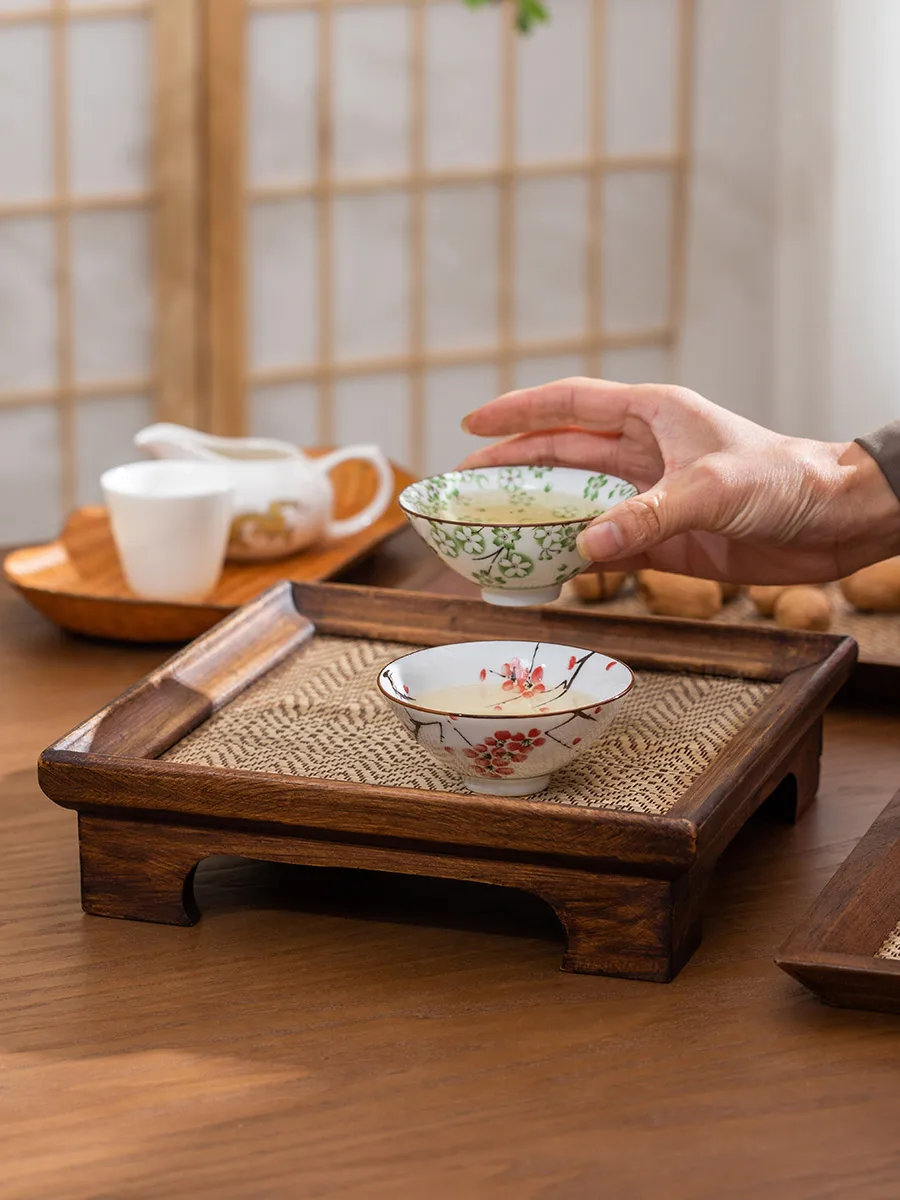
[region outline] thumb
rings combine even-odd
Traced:
[[[662,479],[652,488],[626,501],[620,502],[582,531],[577,540],[578,548],[583,557],[596,562],[632,557],[645,553],[670,538],[689,531],[712,530],[717,523],[716,498],[709,488],[704,488],[698,479],[691,482],[690,471],[676,476]]]

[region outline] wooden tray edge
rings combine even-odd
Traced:
[[[440,637],[466,632],[446,620],[447,600],[433,595],[329,584],[296,584],[282,582],[236,612],[65,737],[54,742],[40,759],[41,784],[52,800],[65,806],[74,786],[72,772],[83,771],[86,793],[73,807],[83,810],[97,805],[121,809],[121,791],[132,794],[130,808],[149,817],[152,812],[180,812],[203,818],[193,797],[197,792],[198,772],[181,764],[163,763],[154,759],[260,674],[260,654],[270,666],[297,644],[307,612],[330,632],[348,628],[348,620],[355,612],[357,620],[392,618],[393,624],[378,634],[401,640],[407,636],[405,620],[444,616]],[[580,808],[560,809],[523,800],[473,799],[461,793],[428,793],[431,831],[422,830],[423,794],[337,783],[260,775],[276,809],[282,796],[302,796],[309,812],[324,805],[318,816],[303,819],[326,829],[334,820],[336,803],[350,803],[357,814],[365,797],[373,818],[386,816],[385,805],[393,793],[397,820],[409,822],[406,836],[426,836],[446,842],[453,815],[478,813],[496,825],[496,844],[508,845],[508,824],[513,814],[541,832],[525,831],[520,849],[560,853],[559,838],[563,835],[573,856],[594,859],[612,857],[658,873],[687,868],[698,856],[698,829],[708,818],[702,806],[659,816]],[[848,640],[819,635],[814,640],[799,638],[808,658],[814,651],[825,652],[819,666],[846,648]],[[232,820],[240,816],[239,799],[250,773],[224,770],[217,778],[229,781]],[[509,613],[489,609],[479,601],[460,602],[467,613],[488,621],[509,623]],[[566,615],[562,623],[588,626],[596,635],[597,619]],[[679,622],[678,637],[690,639],[696,632]],[[544,619],[539,610],[529,610],[531,626]],[[128,774],[140,775],[140,787],[129,786]],[[629,629],[643,625],[639,617],[627,619]],[[93,735],[104,726],[100,752]],[[456,839],[479,845],[479,837]]]
[[[776,965],[830,1004],[838,1006],[900,1012],[900,961],[875,958],[876,952],[900,918],[900,793],[897,792],[827,883],[774,957]]]

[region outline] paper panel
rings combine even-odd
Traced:
[[[670,149],[673,145],[676,77],[677,0],[607,0],[605,85],[606,147],[610,154],[627,154]]]
[[[583,176],[526,180],[517,187],[516,224],[516,275],[515,298],[517,337],[524,340],[581,335],[585,331],[586,319],[587,217],[587,186]]]
[[[334,171],[337,176],[382,175],[402,172],[409,167],[409,10],[407,6],[373,7],[336,9],[334,23]]]
[[[668,321],[669,295],[672,182],[669,171],[651,172],[627,172],[608,176],[605,182],[605,222],[603,268],[603,305],[605,329],[609,332],[663,327]]]
[[[313,12],[256,12],[250,16],[248,50],[248,172],[251,183],[279,181],[307,181],[316,174],[317,83],[317,17]]]
[[[493,184],[471,187],[434,189],[426,199],[426,343],[433,348],[491,345],[497,338],[497,251],[498,193]]]
[[[50,8],[51,0],[0,0],[0,12],[31,13],[39,13],[48,12]]]
[[[59,531],[62,521],[59,481],[60,467],[59,423],[56,409],[51,406],[28,405],[20,407],[0,408],[0,545],[10,545],[49,538]]]
[[[624,348],[610,348],[603,352],[602,361],[603,377],[609,380],[628,383],[667,383],[674,382],[672,375],[673,371],[672,353],[668,346],[637,346]]]
[[[410,433],[410,381],[407,375],[396,373],[375,376],[343,379],[337,383],[335,391],[335,428],[337,441],[341,444],[376,444],[390,458],[402,466],[411,462]]]
[[[515,386],[519,388],[534,387],[562,379],[583,375],[585,371],[585,363],[583,355],[553,355],[524,358],[515,365]]]
[[[318,339],[317,296],[316,203],[310,199],[253,204],[249,220],[250,258],[250,358],[253,369],[308,363],[315,359]]]
[[[148,186],[150,167],[150,76],[151,26],[148,20],[136,17],[121,19],[100,18],[74,22],[69,26],[70,84],[69,93],[70,163],[71,188],[76,195],[140,191]]]
[[[251,435],[281,439],[307,448],[318,443],[317,421],[317,386],[311,383],[297,382],[255,388],[249,398],[249,431]]]
[[[21,26],[0,27],[0,202],[29,198],[44,198],[51,194],[53,186],[51,35],[48,26],[35,23]]]
[[[335,354],[340,358],[389,355],[406,351],[408,347],[409,321],[409,199],[405,194],[381,193],[373,195],[339,197],[335,207]]]
[[[78,504],[102,503],[100,477],[105,470],[114,466],[142,459],[144,455],[133,446],[133,436],[153,420],[153,404],[148,396],[84,398],[77,402],[75,421],[76,461],[76,492]]]
[[[498,372],[493,364],[473,365],[435,368],[428,372],[426,382],[427,402],[426,406],[425,473],[430,475],[453,469],[468,454],[482,444],[482,440],[463,433],[459,423],[467,413],[496,396],[498,388]]]
[[[47,217],[0,220],[0,388],[5,390],[50,387],[56,382],[56,330],[55,241],[53,224]]]
[[[502,11],[498,4],[474,12],[455,0],[450,4],[428,5],[427,10],[427,42],[426,161],[431,169],[440,169],[494,165],[497,161],[499,150],[499,72]]]
[[[80,381],[94,381],[112,378],[146,377],[151,373],[153,308],[149,240],[149,217],[143,212],[76,213],[72,221],[72,256],[74,359],[75,377]]]
[[[590,32],[590,0],[550,0],[551,20],[548,25],[540,26],[533,35],[518,40],[518,157],[522,162],[577,158],[586,155],[588,148],[588,59]]]

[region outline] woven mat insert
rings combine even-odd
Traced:
[[[456,777],[414,742],[387,709],[373,682],[380,667],[414,646],[322,636],[303,647],[163,755],[166,760],[374,785],[398,786],[469,794]],[[777,685],[715,677],[641,671],[634,688],[611,725],[607,737],[554,777],[550,788],[534,801],[664,815],[747,721]]]
[[[881,958],[887,959],[900,960],[900,922],[887,937],[875,956]]]
[[[852,636],[859,645],[861,661],[895,665],[900,667],[900,614],[861,613],[854,609],[844,598],[837,584],[830,584],[825,586],[832,603],[833,619],[830,633]],[[648,616],[646,606],[634,589],[633,584],[629,586],[613,600],[595,604],[583,604],[571,588],[567,588],[561,606],[606,615]],[[741,595],[725,605],[712,620],[716,623],[739,624],[753,624],[776,629],[774,620],[760,617],[748,596]]]

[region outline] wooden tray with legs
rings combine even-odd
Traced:
[[[830,881],[775,958],[780,967],[828,1003],[837,1006],[900,1013],[900,795],[898,791]]]
[[[568,936],[565,969],[661,981],[674,977],[699,942],[704,893],[721,851],[758,807],[771,797],[769,809],[791,820],[814,799],[818,780],[822,712],[853,666],[856,646],[851,639],[584,615],[565,611],[496,609],[477,601],[354,586],[281,583],[216,627],[45,752],[40,759],[40,785],[53,801],[78,812],[83,906],[88,913],[184,925],[197,919],[191,880],[200,859],[221,854],[302,864],[359,868],[484,882],[537,893],[555,909]],[[547,792],[524,800],[471,795],[410,739],[380,703],[373,682],[380,665],[408,647],[491,638],[530,639],[584,646],[621,658],[636,671],[637,683],[602,740],[556,778]]]

